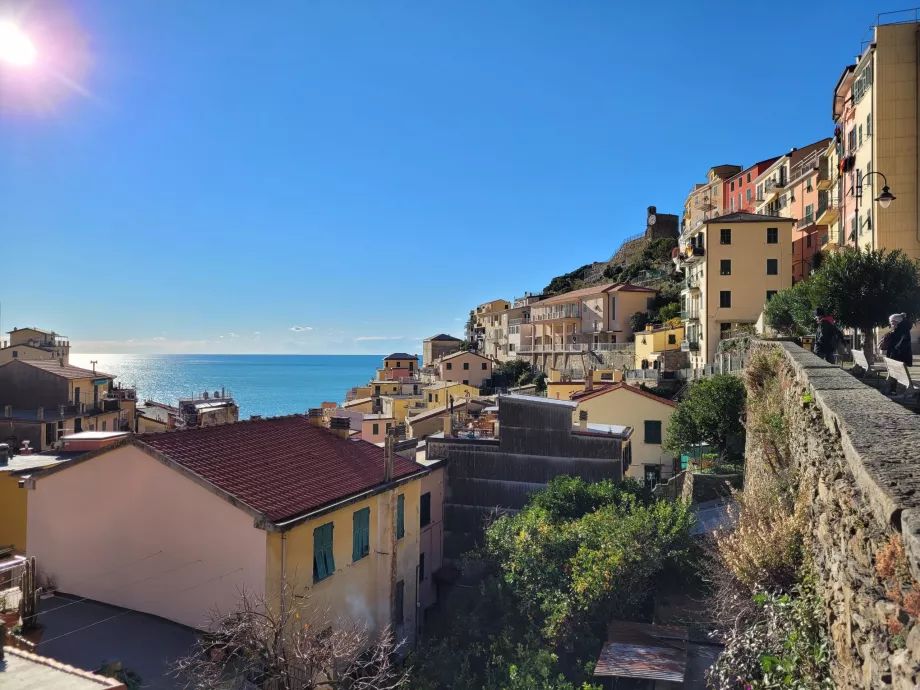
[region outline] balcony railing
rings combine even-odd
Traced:
[[[532,321],[540,321],[571,318],[580,318],[581,315],[579,305],[574,304],[556,308],[543,308],[538,311],[536,309],[532,315]]]
[[[685,321],[698,320],[699,318],[699,309],[692,309],[690,310],[681,310],[681,320]]]
[[[699,351],[699,340],[690,340],[686,339],[681,342],[681,351]]]
[[[700,285],[700,278],[697,276],[690,276],[685,281],[685,288],[690,290],[694,290],[699,289]]]
[[[798,222],[796,227],[800,230],[803,230],[814,225],[815,223],[815,217],[810,214],[803,216]]]

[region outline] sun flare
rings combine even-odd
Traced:
[[[30,38],[15,25],[8,22],[0,22],[0,61],[16,66],[29,66],[35,62],[37,55],[35,47]]]

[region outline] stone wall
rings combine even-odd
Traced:
[[[757,342],[753,349],[779,353],[777,368],[782,399],[782,413],[788,428],[788,455],[811,496],[809,540],[824,600],[832,646],[832,676],[837,688],[915,688],[920,680],[920,629],[915,615],[920,608],[906,596],[920,579],[920,417],[839,368],[829,364],[790,342]],[[885,579],[880,574],[879,554],[903,541],[906,558],[901,558],[903,576]],[[755,434],[749,433],[746,448],[748,473],[765,466],[767,449]]]

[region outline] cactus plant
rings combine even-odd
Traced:
[[[34,557],[30,557],[25,563],[20,579],[20,623],[23,633],[37,626],[37,617],[38,601],[41,589],[36,586],[37,574]]]

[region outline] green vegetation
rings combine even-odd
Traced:
[[[659,573],[684,566],[691,556],[691,514],[684,504],[653,500],[638,481],[587,483],[578,478],[558,477],[517,514],[500,518],[488,528],[484,545],[477,555],[490,568],[479,590],[458,590],[446,603],[442,614],[431,624],[433,633],[413,660],[416,670],[411,686],[417,690],[504,690],[508,689],[583,690],[598,687],[589,682],[610,619],[640,617]]]
[[[545,393],[547,389],[547,378],[545,373],[540,372],[533,380],[535,387],[535,392],[539,394]]]
[[[570,291],[584,286],[584,278],[591,266],[589,263],[573,271],[553,278],[543,291],[544,295],[558,294]]]
[[[864,348],[870,361],[872,356],[872,329],[887,325],[889,314],[905,312],[912,321],[920,315],[920,263],[900,251],[848,249],[841,253],[830,254],[823,260],[821,270],[811,279],[813,303],[824,307],[828,314],[834,316],[840,326],[859,330],[863,335]]]
[[[518,385],[523,385],[532,382],[534,377],[534,367],[524,359],[518,358],[502,362],[493,367],[493,374],[503,377],[509,386]]]
[[[693,447],[706,443],[718,451],[723,460],[729,457],[729,441],[732,437],[743,436],[744,430],[741,419],[745,404],[745,384],[737,377],[730,375],[717,375],[696,382],[692,385],[684,400],[671,417],[664,445],[666,449],[676,453],[689,452]]]
[[[630,326],[634,333],[638,333],[644,330],[649,321],[649,312],[635,312],[630,318]]]
[[[120,662],[115,662],[111,663],[104,661],[96,673],[102,676],[112,678],[124,684],[127,690],[140,690],[143,686],[143,680],[137,673],[128,668],[124,668]]]

